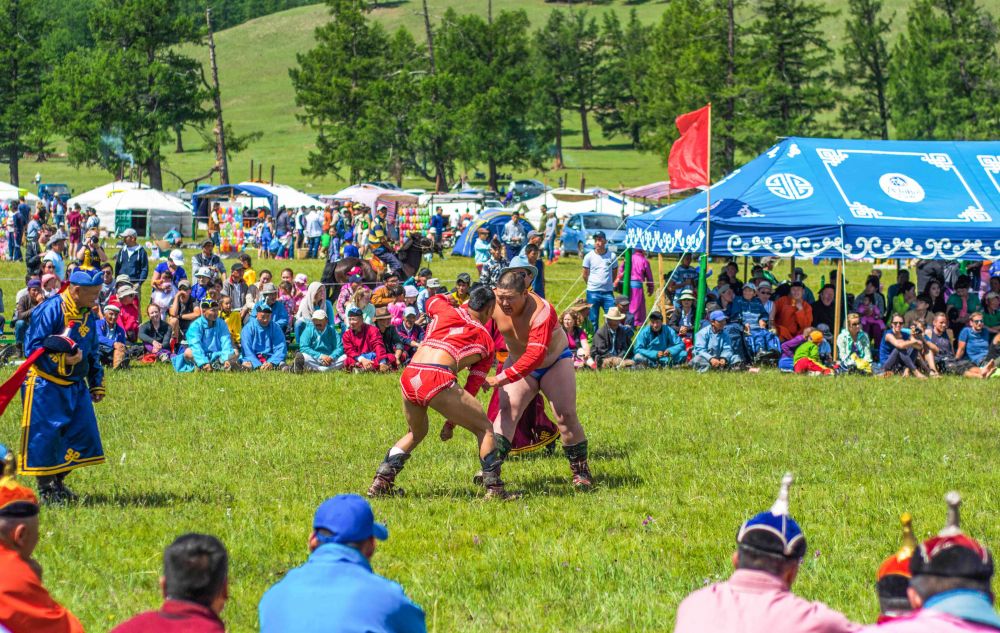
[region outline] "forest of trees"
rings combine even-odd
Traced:
[[[291,71],[302,120],[317,130],[317,150],[310,155],[310,170],[317,175],[345,170],[355,180],[416,174],[441,185],[454,180],[456,169],[487,165],[489,185],[496,188],[497,167],[552,167],[561,164],[564,115],[578,122],[583,149],[591,148],[590,127],[595,120],[606,136],[621,136],[630,146],[665,157],[676,137],[675,116],[713,102],[713,165],[720,174],[789,135],[925,139],[996,139],[1000,130],[1000,71],[997,21],[974,0],[911,0],[902,34],[891,45],[888,38],[892,19],[879,0],[850,0],[847,15],[833,15],[820,0],[669,0],[657,24],[642,24],[633,10],[627,20],[592,7],[554,7],[544,24],[531,25],[523,12],[500,10],[484,18],[448,11],[433,24],[424,2],[425,35],[416,39],[403,29],[391,34],[369,18],[365,0],[329,0],[332,21],[316,30],[316,47],[299,57],[299,66]],[[829,20],[844,20],[846,43],[837,51],[829,45]]]
[[[493,10],[493,1],[486,17],[448,11],[433,20],[423,0],[423,29],[416,37],[403,27],[391,32],[371,18],[372,0],[327,0],[331,20],[317,29],[315,47],[301,54],[290,72],[301,120],[317,131],[316,149],[308,155],[311,174],[338,173],[353,181],[417,175],[445,188],[459,171],[482,166],[495,189],[500,169],[551,168],[562,163],[564,119],[580,127],[583,149],[591,146],[591,127],[663,159],[676,136],[675,116],[713,102],[713,165],[718,175],[765,149],[781,136],[798,135],[925,139],[996,139],[1000,130],[1000,70],[997,21],[975,0],[912,0],[900,22],[904,27],[892,43],[888,36],[892,21],[879,0],[849,0],[847,14],[832,16],[822,0],[669,0],[656,24],[592,7],[554,5],[543,24],[531,24],[523,11]],[[0,0],[0,158],[17,184],[18,162],[25,153],[45,154],[56,137],[65,141],[71,163],[97,165],[114,173],[124,164],[140,165],[154,187],[162,188],[162,147],[177,143],[182,129],[211,127],[213,89],[200,62],[182,52],[182,45],[205,43],[204,0]],[[212,3],[215,27],[302,2],[294,0],[221,0]],[[832,19],[844,21],[845,43],[835,51],[826,32]],[[227,127],[227,154],[246,144]]]

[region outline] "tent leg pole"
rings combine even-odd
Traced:
[[[841,322],[844,300],[843,292],[844,288],[843,277],[844,272],[843,259],[839,259],[837,266],[837,280],[835,292],[835,317],[832,352],[834,362],[838,362],[838,351],[836,341],[842,326]]]
[[[743,283],[746,284],[748,280],[748,256],[744,256],[743,261]]]
[[[664,259],[662,253],[657,254],[657,274],[660,290],[658,294],[657,303],[661,314],[665,314],[666,310],[665,300],[666,284],[663,273],[663,261]]]
[[[792,282],[795,280],[795,273],[796,259],[793,254],[790,261],[790,268],[789,278]]]

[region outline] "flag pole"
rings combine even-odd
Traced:
[[[698,299],[694,325],[695,332],[700,329],[704,313],[707,290],[706,276],[711,244],[710,236],[711,180],[711,103],[708,103],[708,132],[707,171],[706,178],[707,182],[706,193],[706,223],[705,252],[700,258],[699,266]]]

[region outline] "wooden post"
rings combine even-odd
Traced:
[[[270,171],[270,185],[272,186],[274,185],[275,177],[275,165],[272,165]]]
[[[794,254],[791,258],[790,265],[790,270],[789,279],[794,282],[794,275],[796,260]]]
[[[665,295],[666,291],[666,281],[664,280],[663,269],[663,263],[664,259],[662,253],[657,253],[657,271],[659,291],[657,302],[660,312],[665,315],[666,309],[666,299]]]
[[[843,277],[844,271],[843,262],[843,258],[838,260],[837,277],[837,281],[835,291],[835,318],[832,351],[834,361],[838,361],[838,351],[836,343],[841,327],[841,321],[844,299],[843,294],[844,284]]]
[[[253,159],[251,159],[250,162],[250,173],[249,180],[252,182],[254,179],[254,171],[255,163]]]

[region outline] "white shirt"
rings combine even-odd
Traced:
[[[314,210],[306,215],[306,227],[305,231],[307,237],[320,237],[323,233],[323,217],[318,211]]]
[[[593,250],[583,258],[583,268],[589,271],[587,282],[587,290],[593,292],[612,291],[616,264],[616,257],[611,252],[606,250],[603,255],[597,253],[596,250]]]

